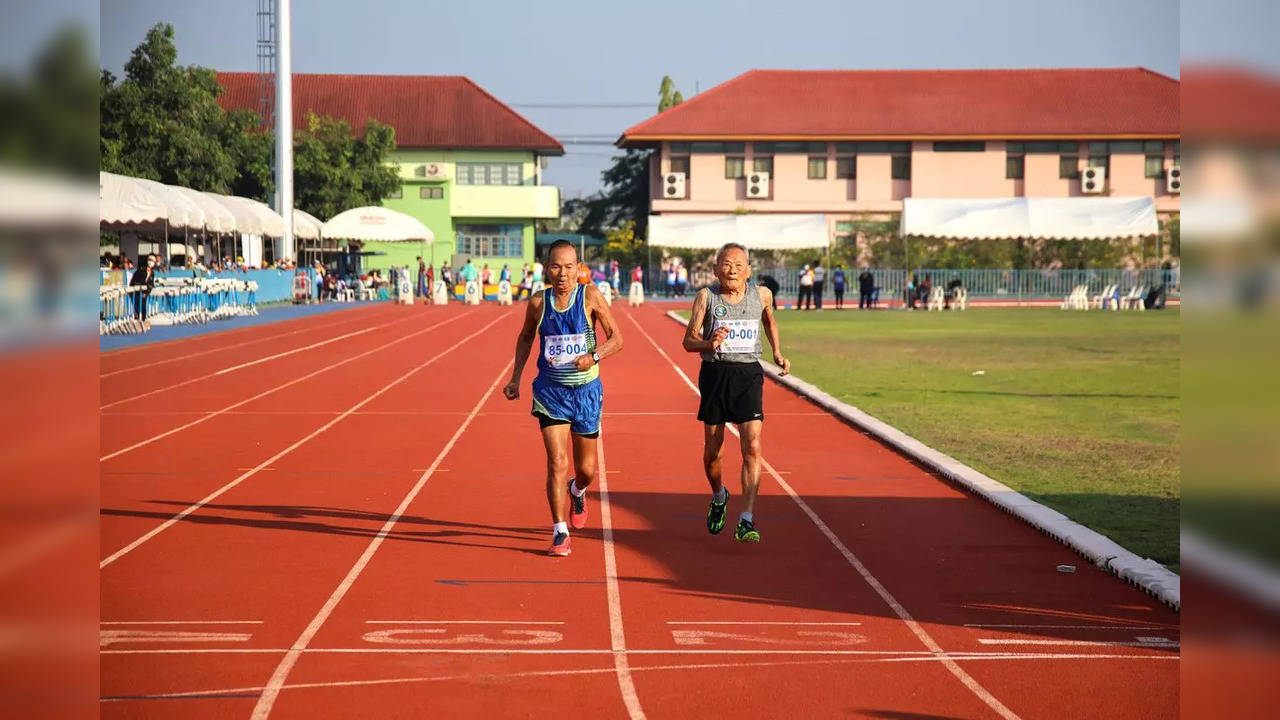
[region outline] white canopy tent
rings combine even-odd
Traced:
[[[826,215],[819,213],[805,214],[649,215],[648,238],[651,246],[708,249],[717,249],[730,242],[736,242],[752,250],[797,249],[826,248],[830,242]]]
[[[377,206],[364,206],[347,210],[333,217],[322,226],[321,231],[324,238],[356,240],[367,242],[421,242],[429,244],[434,243],[434,233],[419,220],[403,213]]]
[[[294,237],[311,240],[319,239],[321,236],[321,231],[323,224],[319,219],[308,213],[295,207],[292,212]]]
[[[1158,234],[1158,222],[1153,200],[1149,197],[1037,198],[954,199],[906,198],[901,219],[901,235],[908,236],[971,239],[1053,239],[1076,240],[1128,238]]]
[[[236,231],[236,222],[235,215],[220,202],[206,194],[189,188],[178,186],[166,186],[171,189],[189,198],[201,208],[205,216],[204,230],[211,233],[228,233]]]
[[[110,225],[143,225],[167,222],[169,211],[163,200],[137,179],[100,171],[99,198],[100,223]]]

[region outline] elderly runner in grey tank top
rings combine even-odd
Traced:
[[[708,307],[703,321],[702,338],[710,338],[719,327],[728,327],[729,333],[716,352],[701,352],[701,359],[708,362],[741,363],[758,363],[762,350],[760,324],[763,308],[758,287],[754,282],[747,282],[742,301],[732,305],[721,296],[719,283],[709,286]]]

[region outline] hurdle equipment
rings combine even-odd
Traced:
[[[479,283],[473,280],[466,283],[464,295],[464,304],[471,305],[479,305],[481,300],[481,291]]]
[[[612,306],[613,294],[611,285],[605,281],[600,281],[595,284],[603,297],[607,305]]]
[[[497,298],[499,306],[507,306],[512,305],[511,282],[504,280],[498,284],[498,293]]]
[[[644,289],[641,283],[637,282],[632,282],[630,286],[628,302],[630,307],[638,307],[644,304]]]

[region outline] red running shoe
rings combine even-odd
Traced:
[[[585,490],[582,496],[574,496],[570,488],[569,494],[570,504],[570,517],[569,519],[571,527],[575,529],[581,529],[585,527],[587,518],[587,512],[585,504]],[[572,480],[569,487],[572,488]]]
[[[570,555],[570,536],[566,533],[559,533],[554,536],[553,541],[548,551],[548,555],[562,557]]]

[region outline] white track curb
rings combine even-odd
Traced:
[[[1180,610],[1180,577],[1154,560],[1139,557],[1107,537],[1072,520],[1064,515],[1021,494],[992,478],[929,446],[857,408],[839,400],[817,387],[793,375],[781,376],[776,366],[762,361],[765,372],[777,382],[847,422],[868,432],[879,440],[965,489],[1024,521],[1085,557],[1099,567],[1152,595],[1175,610]],[[688,322],[669,310],[666,315],[683,326]]]

